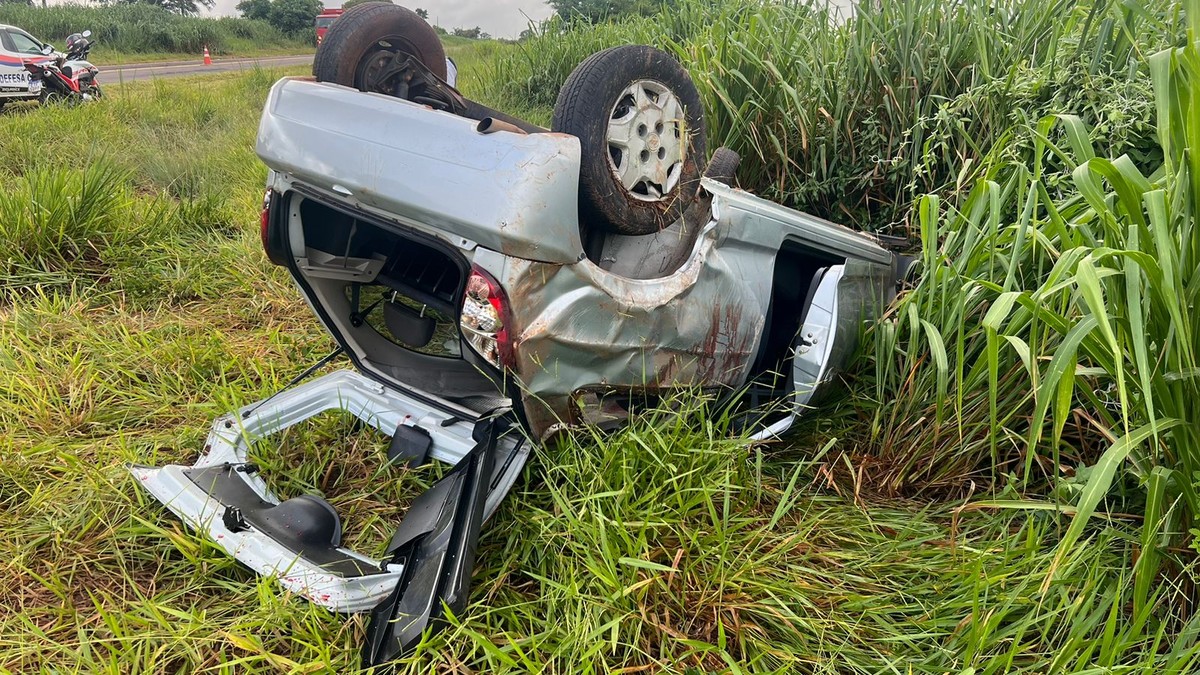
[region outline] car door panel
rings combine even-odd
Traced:
[[[0,98],[11,99],[30,98],[37,94],[31,91],[31,78],[25,67],[26,63],[36,63],[48,60],[41,52],[42,44],[27,33],[10,29],[0,29]]]
[[[0,98],[5,99],[12,98],[19,95],[20,91],[28,91],[28,75],[24,68],[24,61],[20,56],[12,51],[10,39],[7,30],[0,29]]]

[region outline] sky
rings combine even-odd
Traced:
[[[553,11],[543,0],[410,0],[406,2],[397,2],[413,9],[422,8],[428,10],[430,22],[439,25],[448,30],[458,27],[470,28],[477,26],[496,37],[516,38],[528,24],[529,18],[539,21],[549,17]],[[216,0],[213,8],[203,14],[237,15],[235,7],[240,0]],[[340,0],[324,0],[327,7],[340,7]]]

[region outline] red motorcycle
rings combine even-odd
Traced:
[[[99,71],[95,66],[86,60],[92,44],[88,39],[91,35],[91,31],[69,35],[66,42],[67,50],[66,54],[54,52],[51,46],[47,45],[42,52],[52,60],[36,63],[26,63],[24,68],[36,79],[42,83],[41,102],[46,103],[60,101],[72,102],[100,99],[103,94],[96,77]],[[31,85],[31,90],[37,88]]]

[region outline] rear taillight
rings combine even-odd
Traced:
[[[509,329],[510,314],[506,295],[495,279],[478,267],[473,267],[468,278],[460,318],[461,332],[473,350],[495,367],[512,366],[512,353]]]
[[[263,248],[269,259],[275,262],[275,256],[272,255],[269,238],[270,206],[273,194],[273,189],[267,189],[262,200],[260,215],[260,237]]]
[[[272,193],[272,189],[267,189],[264,194],[261,206],[260,217],[260,236],[264,250],[269,253],[268,236],[269,214],[270,204]]]

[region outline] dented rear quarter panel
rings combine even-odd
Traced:
[[[847,302],[859,305],[862,320],[875,315],[872,306],[886,300],[887,289],[878,282],[891,274],[891,255],[865,235],[770,204],[748,194],[713,184],[708,187],[715,193],[711,216],[686,263],[674,275],[641,281],[612,274],[586,259],[570,265],[547,264],[477,251],[475,262],[491,270],[506,289],[512,310],[511,326],[516,372],[524,391],[524,405],[534,433],[542,437],[559,426],[578,422],[572,399],[580,392],[600,390],[658,390],[682,387],[736,387],[746,383],[763,334],[772,289],[775,258],[786,239],[798,242],[827,257],[853,261],[854,274],[847,276],[843,293]]]

